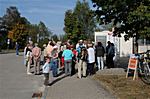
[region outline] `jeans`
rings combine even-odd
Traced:
[[[51,61],[51,66],[53,77],[56,77],[57,75],[58,62],[58,61],[59,60],[55,59]]]
[[[19,55],[19,49],[16,49],[16,55]]]
[[[72,65],[72,59],[70,60],[65,60],[64,64],[65,62],[65,73],[66,75],[70,75],[71,77]]]

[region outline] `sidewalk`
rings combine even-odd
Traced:
[[[45,95],[44,99],[115,99],[115,96],[114,96],[108,92],[108,91],[103,88],[103,86],[99,85],[99,83],[95,81],[94,80],[92,76],[85,78],[79,79],[77,78],[77,74],[71,77],[64,77],[63,75],[57,79],[59,79],[59,80],[51,86],[47,88],[46,87],[45,93],[46,97]]]
[[[0,99],[32,99],[32,97],[33,93],[38,92],[43,90],[41,88],[43,84],[43,75],[27,75],[26,72],[26,68],[23,64],[23,58],[22,53],[20,56],[16,56],[15,53],[10,53],[8,54],[0,54]]]

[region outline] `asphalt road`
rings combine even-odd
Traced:
[[[10,53],[12,54],[0,54],[0,99],[32,99],[32,95],[33,93],[38,91],[42,85],[43,76],[41,75],[27,75],[26,72],[26,68],[23,64],[23,56],[16,56],[15,53]]]

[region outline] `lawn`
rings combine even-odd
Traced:
[[[94,76],[94,80],[95,79],[108,90],[118,98],[116,99],[150,99],[150,85],[148,85],[144,83],[143,82],[140,78],[138,78],[135,80],[134,81],[132,77],[125,78],[125,75],[101,75],[98,74]]]

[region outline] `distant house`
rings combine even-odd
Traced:
[[[128,54],[132,54],[133,50],[133,38],[129,38],[129,40],[125,41],[124,39],[124,35],[126,34],[121,34],[121,37],[114,37],[112,32],[108,31],[103,31],[101,32],[95,32],[95,42],[99,42],[98,41],[102,42],[103,46],[106,47],[107,43],[107,41],[111,41],[110,42],[114,43],[116,52],[116,55],[121,57],[128,56],[130,55]],[[140,39],[138,42],[139,44],[138,51],[139,53],[143,52],[147,50],[150,50],[150,41],[149,39],[145,40]]]

